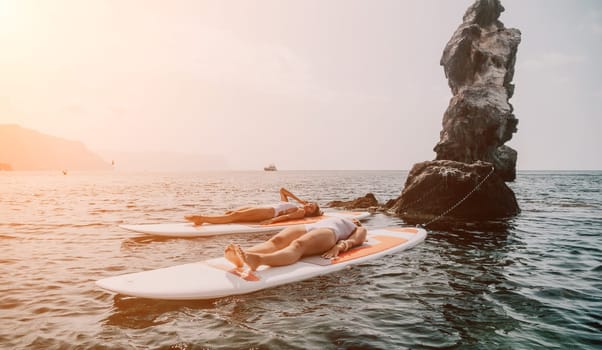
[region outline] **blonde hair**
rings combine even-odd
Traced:
[[[315,209],[312,213],[307,213],[307,211],[305,217],[312,217],[319,216],[323,215],[323,213],[320,208],[318,204],[315,202],[307,202],[307,204],[314,204],[316,208]]]

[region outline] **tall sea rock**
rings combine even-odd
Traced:
[[[504,9],[498,0],[479,0],[469,8],[464,16],[464,21],[453,35],[444,50],[441,60],[453,97],[443,119],[443,128],[440,141],[434,148],[438,160],[451,160],[468,163],[479,160],[494,163],[497,174],[508,181],[514,180],[517,152],[503,144],[511,139],[513,133],[517,131],[517,120],[513,113],[513,108],[509,101],[514,92],[513,77],[517,49],[521,39],[520,31],[516,29],[507,29],[498,19]]]
[[[444,213],[446,217],[466,219],[485,219],[507,217],[520,212],[513,192],[504,182],[515,180],[517,152],[505,144],[517,130],[518,121],[513,113],[513,108],[509,101],[514,92],[513,78],[517,49],[522,37],[519,29],[505,28],[499,18],[504,9],[499,0],[477,0],[467,10],[461,24],[445,47],[441,60],[453,96],[443,118],[443,126],[439,141],[435,147],[436,159],[417,164],[411,169],[400,197],[387,203],[387,209],[401,216],[408,222],[423,223]]]

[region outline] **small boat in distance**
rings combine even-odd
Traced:
[[[277,169],[275,165],[273,164],[268,165],[270,166],[264,167],[264,171],[277,171]]]

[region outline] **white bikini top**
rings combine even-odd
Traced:
[[[280,202],[271,206],[274,210],[274,217],[278,216],[287,210],[293,208],[298,208],[298,206],[290,202]]]
[[[315,229],[322,228],[326,228],[330,229],[334,232],[337,241],[347,239],[354,231],[357,227],[351,220],[344,218],[329,218],[313,223],[309,224],[305,224],[307,232]]]

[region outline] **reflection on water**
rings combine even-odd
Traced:
[[[154,237],[134,234],[117,227],[123,223],[181,222],[184,215],[197,212],[217,212],[243,205],[277,201],[279,187],[286,187],[303,197],[315,199],[322,205],[334,199],[350,200],[372,191],[381,202],[399,196],[407,172],[245,172],[177,174],[71,173],[67,176],[41,173],[1,173],[0,183],[0,348],[54,349],[73,348],[130,348],[217,349],[248,348],[324,349],[345,348],[378,349],[407,348],[564,348],[589,349],[602,346],[599,335],[602,330],[602,242],[600,238],[602,198],[602,172],[560,173],[522,172],[512,186],[522,211],[518,217],[504,221],[480,223],[440,222],[431,227],[426,242],[411,250],[323,276],[246,295],[203,301],[163,301],[128,297],[105,292],[93,284],[99,278],[203,260],[221,255],[223,247],[230,241],[248,246],[268,238],[270,234],[245,234],[187,239]],[[399,218],[376,213],[364,223],[369,229],[404,224]]]
[[[205,310],[215,308],[215,301],[176,301],[156,300],[140,298],[136,298],[119,295],[113,296],[113,308],[110,314],[104,321],[106,325],[123,327],[135,329],[141,329],[166,323],[172,320],[168,315],[172,315],[187,310]]]
[[[443,247],[440,254],[441,260],[436,267],[444,271],[446,284],[451,290],[450,294],[442,296],[441,312],[447,323],[452,326],[456,340],[455,344],[479,346],[485,348],[499,348],[505,344],[495,335],[500,332],[507,333],[519,327],[519,322],[506,314],[504,306],[495,300],[497,294],[506,294],[512,289],[506,280],[504,270],[513,263],[507,254],[509,246],[509,232],[503,229],[509,224],[503,224],[498,222],[485,225],[490,231],[475,231],[479,226],[469,225],[473,229],[462,229],[454,228],[447,232],[439,231],[433,231],[429,237],[434,244]]]

